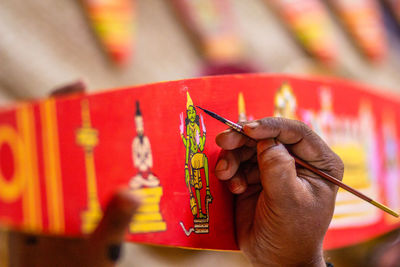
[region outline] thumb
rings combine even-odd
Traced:
[[[116,193],[109,202],[105,210],[104,215],[97,228],[89,238],[89,243],[99,252],[98,257],[106,256],[108,260],[114,262],[118,260],[120,253],[120,248],[133,215],[138,208],[140,202],[137,197],[132,194],[128,189],[122,189]]]
[[[301,184],[299,182],[297,177],[294,158],[289,153],[283,144],[280,143],[271,138],[257,142],[257,154],[260,173],[261,184],[262,184],[266,197],[272,201],[282,201],[282,199],[291,198],[299,192]]]

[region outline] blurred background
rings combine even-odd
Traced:
[[[84,1],[72,0],[42,1],[36,0],[1,0],[0,5],[0,104],[4,105],[20,100],[45,97],[55,88],[77,80],[85,80],[91,92],[140,84],[210,75],[244,72],[273,72],[340,77],[359,81],[373,86],[383,93],[387,91],[400,93],[400,0],[370,1],[252,0],[89,0]],[[172,248],[160,248],[131,244],[126,244],[123,258],[119,266],[218,266],[245,266],[249,265],[240,253],[183,250]],[[396,241],[397,231],[378,239],[356,246],[327,252],[327,258],[338,266],[366,266],[372,262],[373,255],[379,254],[383,245]],[[0,238],[0,252],[4,246],[4,233]]]

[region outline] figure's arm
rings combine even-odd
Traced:
[[[145,137],[145,152],[146,150],[148,154],[146,159],[147,163],[146,161],[148,167],[151,168],[153,167],[153,161],[152,156],[151,145],[149,140],[145,135],[144,139]]]
[[[203,151],[205,146],[206,138],[206,134],[204,131],[203,134],[200,139],[200,143],[199,147],[201,151]]]
[[[187,140],[183,134],[181,134],[181,138],[185,147],[187,147]]]
[[[132,155],[133,165],[136,167],[138,167],[139,162],[139,158],[136,154],[135,152],[136,152],[135,150],[137,149],[138,145],[139,142],[137,137],[135,137],[132,143],[132,150],[131,148]]]
[[[189,136],[189,126],[187,126],[187,134],[188,132],[186,139],[183,140],[185,140],[186,148],[186,159],[185,164],[187,167],[189,159],[189,154],[191,142]]]
[[[202,152],[204,149],[205,144],[205,140],[206,136],[205,137],[205,132],[203,132],[203,137],[201,134],[199,126],[195,125],[195,133],[196,144],[200,151]]]
[[[199,146],[201,151],[203,151],[205,146],[206,138],[206,128],[204,122],[203,116],[200,114],[201,123],[203,132],[203,134],[200,139],[200,143]],[[200,131],[199,132],[200,134]]]
[[[185,181],[188,188],[190,192],[191,190],[189,180],[190,180],[189,165],[189,152],[190,148],[189,131],[188,125],[187,128],[187,137],[185,140],[183,137],[184,141],[186,150],[185,165]]]
[[[185,147],[187,147],[187,141],[184,135],[184,124],[183,113],[181,113],[180,116],[180,126],[179,126],[181,138]]]

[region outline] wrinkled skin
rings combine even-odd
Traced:
[[[236,230],[237,238],[240,248],[255,266],[325,266],[322,249],[323,240],[333,214],[336,195],[338,187],[305,169],[296,165],[291,153],[319,169],[341,180],[343,176],[343,164],[339,157],[325,144],[323,140],[302,122],[281,118],[265,118],[244,125],[244,131],[251,139],[230,129],[219,134],[216,138],[216,142],[222,149],[215,171],[217,178],[225,182],[232,193],[237,194],[236,201]]]

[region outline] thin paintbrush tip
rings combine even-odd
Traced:
[[[199,106],[195,106],[198,108],[202,110],[209,115],[219,120],[220,120],[222,119],[223,118],[213,112],[210,111]]]
[[[205,109],[201,107],[196,105],[196,107],[201,109],[204,110],[205,110]]]

